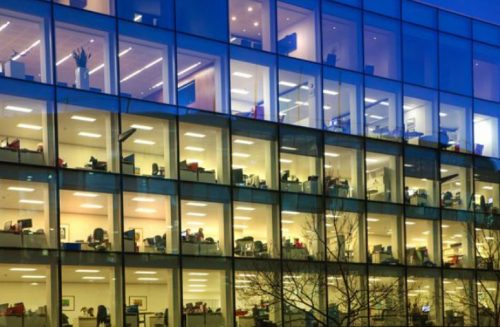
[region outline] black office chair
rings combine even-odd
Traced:
[[[104,323],[105,327],[110,327],[110,320],[108,316],[106,307],[103,305],[99,305],[98,307],[96,321],[97,319],[97,327],[100,327],[102,323],[103,325]]]
[[[156,249],[160,252],[164,253],[166,250],[166,236],[163,237],[159,235],[156,235],[154,238],[154,242]]]

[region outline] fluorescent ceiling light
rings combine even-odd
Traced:
[[[366,158],[366,162],[369,163],[378,163],[379,161],[378,159],[370,158]]]
[[[126,54],[132,50],[132,47],[128,47],[128,48],[124,50],[119,53],[119,57],[121,57]]]
[[[93,198],[98,197],[98,194],[86,192],[74,192],[73,195],[78,197],[82,197]]]
[[[238,206],[234,209],[242,211],[255,211],[256,209],[252,207],[240,206]]]
[[[283,219],[281,220],[282,224],[293,224],[293,221],[291,220],[287,220]]]
[[[338,95],[338,92],[333,90],[324,89],[323,92],[324,94],[331,95]]]
[[[282,146],[281,147],[282,150],[297,151],[298,149],[294,147]]]
[[[136,274],[149,275],[155,275],[158,273],[155,271],[139,271],[141,270],[133,272]]]
[[[448,228],[451,226],[444,224],[443,223],[441,227],[444,228]]]
[[[325,110],[329,110],[332,108],[330,106],[326,105],[324,105],[323,108]]]
[[[380,119],[378,120],[383,119],[385,118],[383,116],[375,115],[369,115],[369,117],[375,119]]]
[[[6,110],[19,112],[28,113],[32,112],[33,110],[33,109],[25,107],[16,106],[12,105],[6,105],[4,109]]]
[[[482,188],[486,190],[493,190],[493,186],[483,186]]]
[[[285,211],[281,211],[282,214],[293,215],[297,215],[300,213],[296,211],[283,210]]]
[[[11,59],[14,61],[18,60],[18,59],[27,54],[30,50],[39,45],[41,41],[39,40],[37,40],[27,48],[19,53]]]
[[[234,220],[248,221],[253,219],[251,217],[243,216],[234,216]]]
[[[188,273],[188,275],[193,276],[208,276],[209,274],[210,273],[195,272],[192,272]]]
[[[32,272],[37,270],[38,269],[34,268],[14,267],[15,268],[10,268],[9,271],[26,272]]]
[[[449,114],[442,112],[440,112],[439,115],[441,117],[445,117]]]
[[[251,141],[240,139],[236,139],[232,142],[239,144],[248,145],[253,145],[254,143],[255,142]]]
[[[134,14],[134,20],[133,18],[134,22],[142,21],[141,20],[143,16],[140,14]]]
[[[129,80],[139,74],[155,65],[163,60],[163,57],[161,57],[153,61],[141,68],[135,71],[124,78],[119,82],[122,83],[128,80]]]
[[[22,275],[21,278],[26,279],[44,279],[47,277],[43,275]]]
[[[340,155],[336,153],[325,152],[324,155],[328,157],[339,157]]]
[[[84,116],[78,115],[74,115],[70,117],[72,118],[70,119],[75,120],[87,122],[95,122],[96,120],[96,118]]]
[[[72,58],[72,53],[69,54],[61,59],[56,63],[56,66],[59,66],[60,65],[71,58]]]
[[[297,87],[297,84],[295,83],[290,82],[286,81],[279,81],[279,85],[289,87]]]
[[[135,144],[150,145],[154,145],[155,143],[154,141],[139,139],[135,139],[134,142]]]
[[[106,278],[102,276],[83,276],[82,279],[87,280],[103,280]]]
[[[403,109],[408,111],[409,110],[413,109],[415,107],[408,105],[403,105]]]
[[[309,103],[307,102],[299,101],[295,101],[295,104],[302,106],[309,106]]]
[[[103,63],[99,65],[93,69],[89,71],[89,75],[91,75],[95,73],[101,69],[104,68],[105,64]]]
[[[209,280],[207,279],[188,279],[189,282],[206,282]]]
[[[199,152],[204,152],[205,150],[204,148],[192,146],[187,146],[183,149],[190,151]]]
[[[292,101],[293,100],[283,97],[279,97],[279,102],[281,102],[288,103]]]
[[[150,214],[158,212],[156,211],[158,210],[151,208],[137,208],[136,207],[135,212],[142,213],[146,213]]]
[[[208,206],[208,204],[200,202],[187,202],[186,205],[189,206],[200,207],[204,207]]]
[[[249,79],[253,77],[253,75],[246,73],[237,71],[233,73],[233,75],[239,77],[247,79]]]
[[[143,130],[150,131],[154,129],[152,126],[137,124],[133,124],[129,126],[132,128],[134,128],[139,130]]]
[[[20,202],[18,203],[29,204],[44,204],[44,201],[38,200],[22,199],[18,201]]]
[[[368,217],[367,220],[369,222],[377,222],[380,220],[377,218],[372,218]]]
[[[24,123],[20,123],[16,125],[18,126],[16,127],[21,128],[35,130],[41,130],[42,128],[42,126],[29,124]]]
[[[193,293],[203,293],[207,291],[200,289],[191,289],[189,290],[188,291],[188,292]]]
[[[365,97],[364,101],[368,103],[373,103],[377,102],[377,100],[372,98],[367,98]]]
[[[332,166],[327,164],[325,164],[324,167],[325,168],[330,169],[328,168],[332,168]]]
[[[139,202],[151,203],[157,201],[153,198],[143,197],[136,197],[132,198],[132,201]]]
[[[289,159],[285,159],[281,158],[280,161],[280,163],[292,163],[293,161]]]
[[[186,215],[191,216],[200,217],[204,217],[208,215],[204,213],[192,212],[187,212]]]
[[[102,209],[103,207],[102,205],[87,203],[85,204],[81,204],[80,206],[81,208],[92,209]]]
[[[76,270],[75,271],[75,272],[80,273],[98,273],[101,271],[97,269],[78,269]]]
[[[408,225],[415,225],[416,223],[412,221],[406,221],[405,224]]]
[[[448,172],[448,169],[441,168],[440,171],[441,173],[445,173]]]
[[[140,281],[158,281],[159,279],[160,278],[152,277],[138,277],[137,280]]]
[[[202,64],[201,61],[198,62],[186,68],[179,72],[178,71],[178,76],[180,76],[194,69]]]
[[[186,136],[198,138],[203,138],[207,136],[204,134],[192,132],[187,132],[183,134]]]
[[[246,158],[250,157],[250,154],[245,153],[233,152],[233,154],[231,154],[235,157]]]
[[[100,134],[88,132],[79,132],[78,135],[84,137],[95,138],[99,138],[103,135]]]
[[[22,187],[11,186],[7,188],[9,191],[26,192],[34,192],[35,189],[34,188]]]
[[[7,22],[1,25],[0,28],[0,32],[2,31],[9,26],[11,22],[9,21],[7,21]]]
[[[231,88],[231,93],[233,93],[243,95],[248,95],[249,93],[249,91],[243,89],[233,88],[232,90]]]

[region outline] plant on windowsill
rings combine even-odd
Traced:
[[[87,5],[87,0],[70,0],[70,6],[75,7],[82,9],[84,9]]]
[[[91,53],[87,53],[83,47],[72,51],[72,56],[75,61],[76,66],[75,73],[75,84],[76,88],[88,90],[89,88],[89,71],[87,67],[87,64],[91,57]]]
[[[22,62],[18,60],[23,57],[28,53],[20,53],[13,49],[10,58],[4,65],[4,67],[5,75],[9,77],[24,79],[25,77],[25,64]]]

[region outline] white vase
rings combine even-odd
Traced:
[[[76,88],[81,89],[88,90],[89,88],[89,72],[88,68],[84,67],[77,67],[75,71],[75,84]]]
[[[25,79],[25,64],[22,62],[10,60],[9,61],[5,63],[4,67],[5,71],[5,75],[8,77],[18,78],[21,79]]]

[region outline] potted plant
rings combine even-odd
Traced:
[[[25,64],[22,62],[18,61],[18,60],[26,55],[27,54],[22,54],[18,53],[15,49],[13,52],[9,60],[4,64],[5,75],[9,77],[24,79],[25,77]]]
[[[70,0],[70,6],[75,7],[82,9],[86,7],[87,5],[87,0]]]
[[[76,88],[83,89],[89,89],[89,71],[87,67],[87,64],[91,57],[91,53],[87,53],[83,47],[79,49],[73,50],[72,56],[75,61],[76,66],[75,73],[75,84]]]

